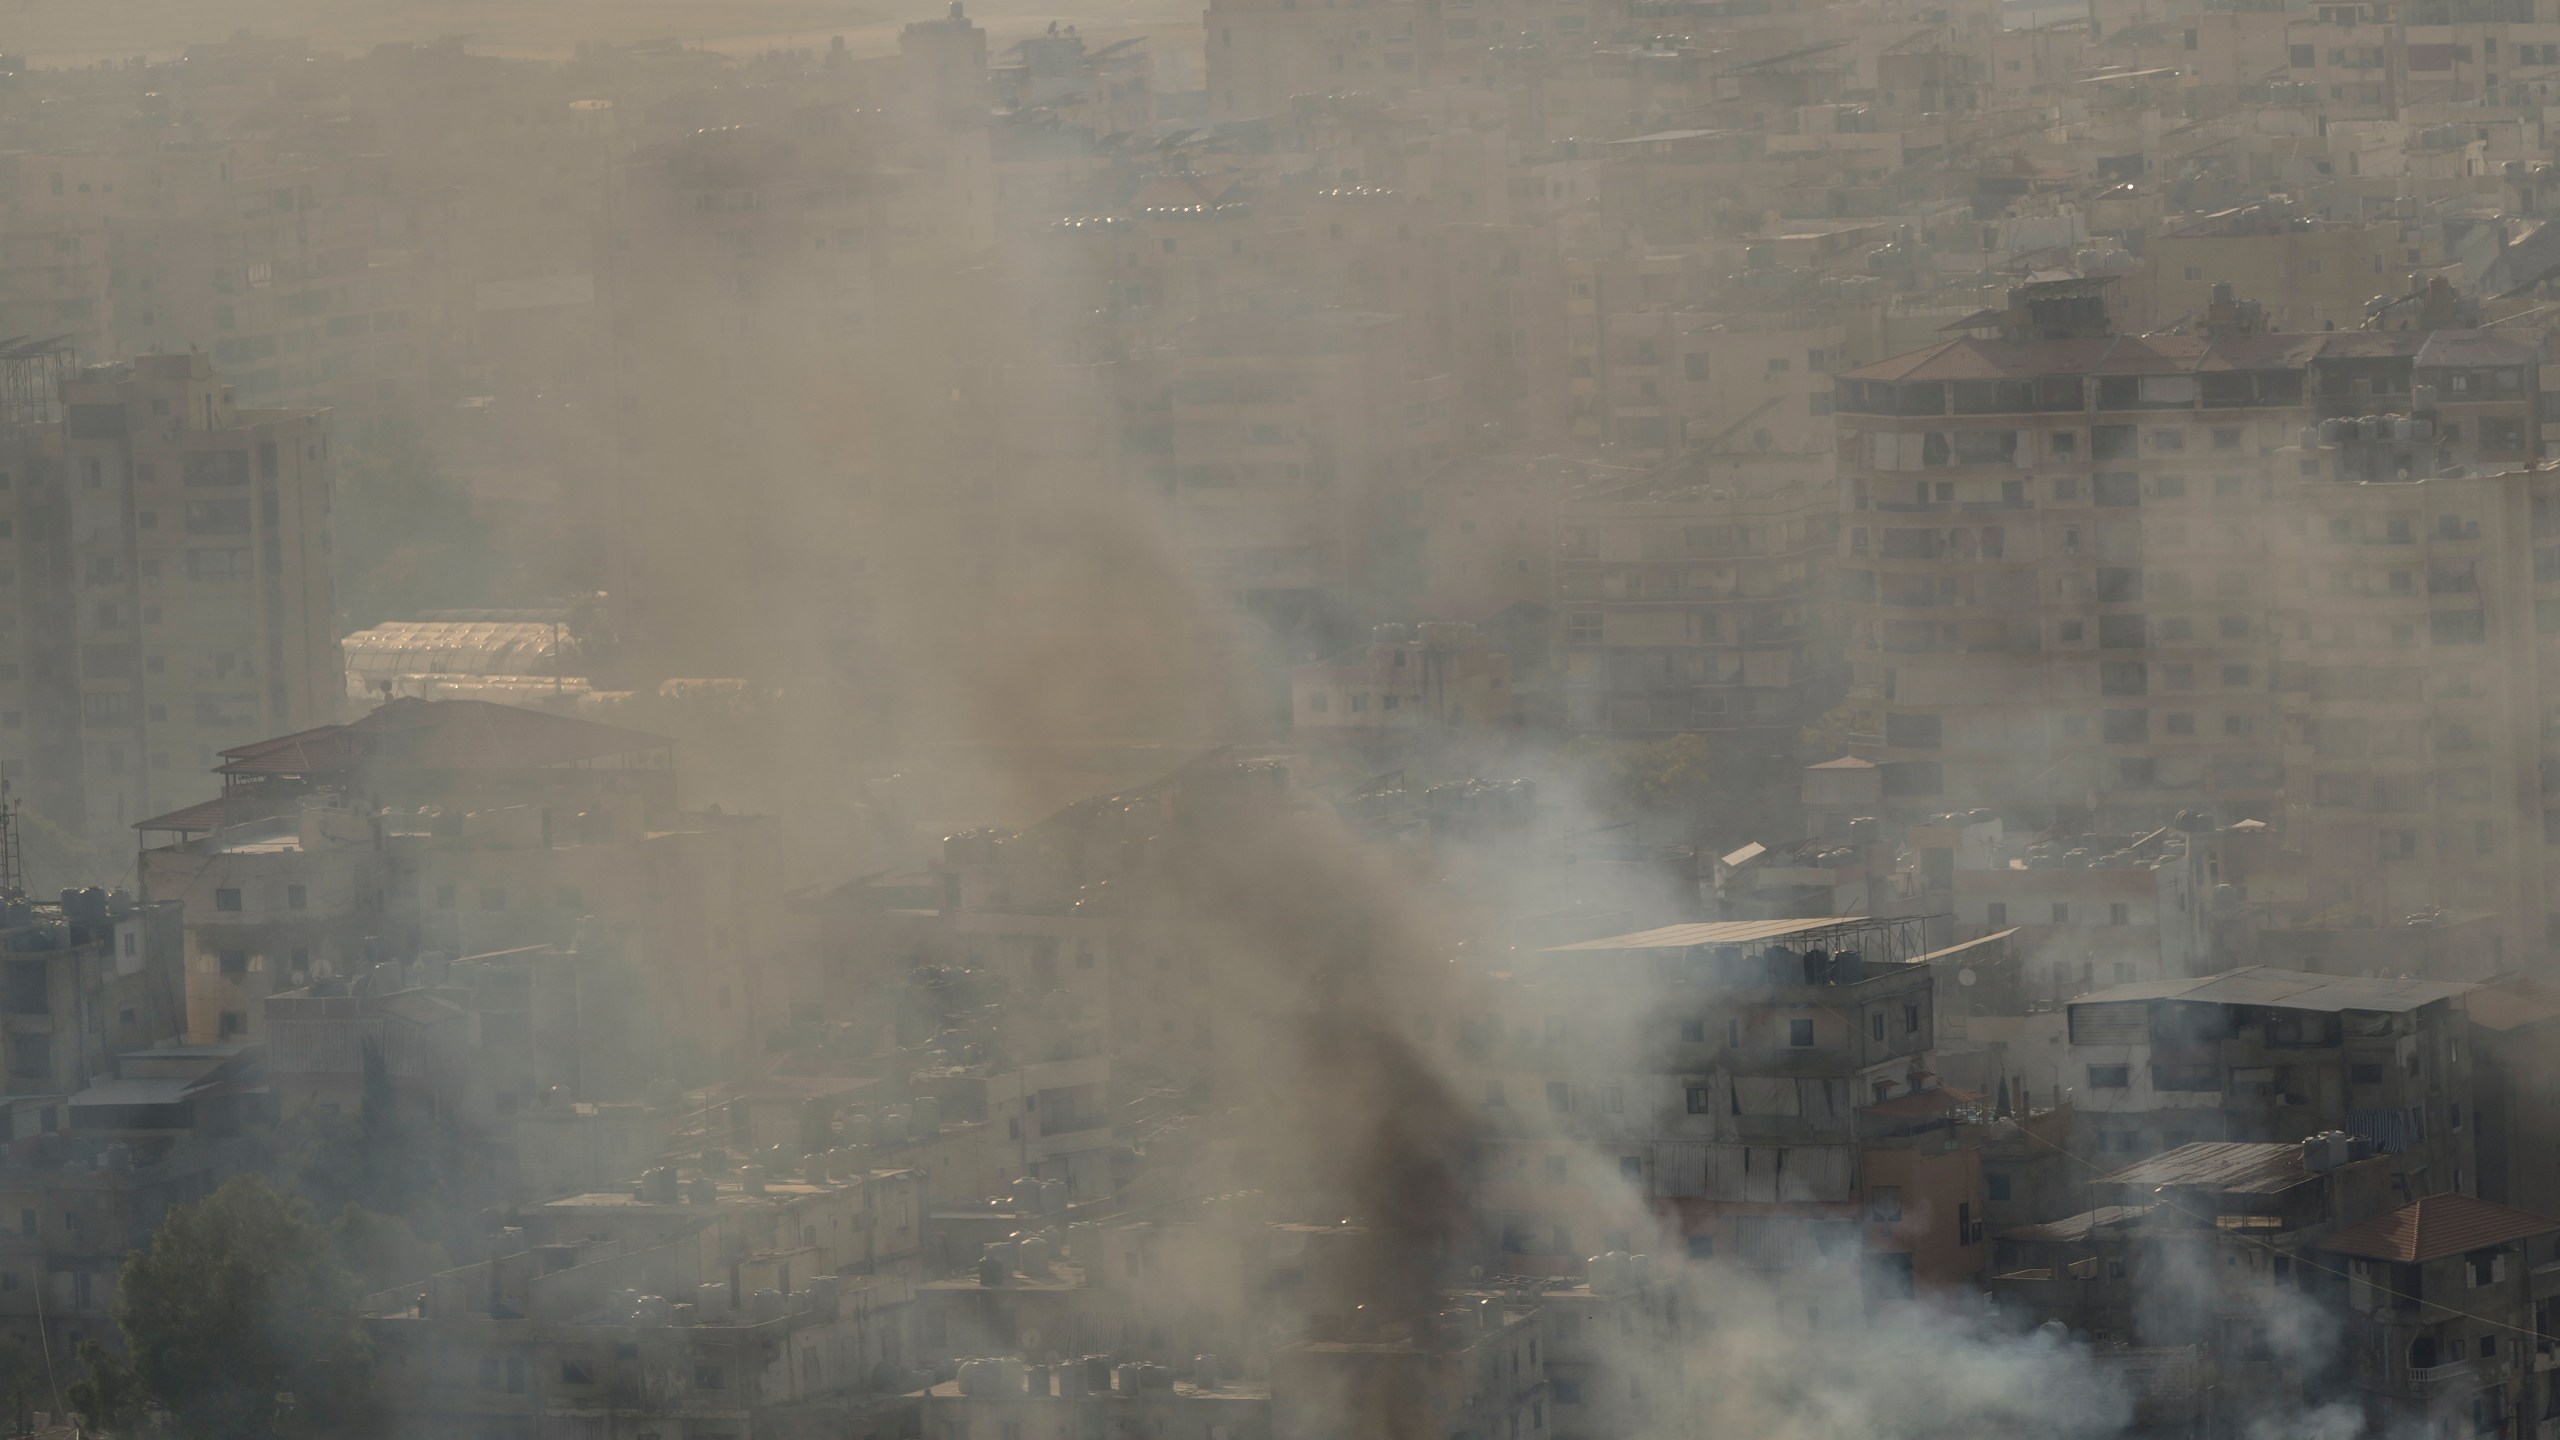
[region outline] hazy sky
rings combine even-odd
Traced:
[[[871,0],[457,0],[24,0],[0,0],[0,26],[7,50],[49,67],[137,55],[170,56],[192,43],[225,38],[240,30],[303,36],[323,47],[354,47],[464,33],[484,52],[536,56],[567,55],[580,40],[632,41],[668,37],[736,51],[820,44],[839,33],[860,50],[893,50],[899,26],[939,7],[900,6]],[[1197,24],[1202,6],[1180,0],[979,0],[968,7],[998,35],[1040,28],[1054,18],[1092,29],[1121,25]]]

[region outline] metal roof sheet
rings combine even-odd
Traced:
[[[69,1104],[74,1107],[105,1106],[154,1106],[181,1103],[200,1082],[197,1078],[119,1079],[101,1080],[70,1097]]]
[[[2072,1006],[2159,1001],[2245,1005],[2324,1012],[2359,1011],[2398,1013],[2469,993],[2479,987],[2468,983],[2324,975],[2265,966],[2251,966],[2215,975],[2120,986],[2090,994],[2071,1002]]]
[[[2075,1242],[2085,1240],[2098,1229],[2142,1218],[2156,1207],[2149,1205],[2105,1205],[2069,1217],[2001,1232],[2000,1238],[2007,1241],[2044,1242]]]
[[[2305,1163],[2299,1142],[2193,1142],[2097,1178],[2091,1183],[2145,1189],[2192,1187],[2239,1194],[2275,1194],[2311,1180],[2314,1174]]]
[[[1540,953],[1557,954],[1572,952],[1670,949],[1684,949],[1702,945],[1741,944],[1854,929],[1870,924],[1866,917],[1828,917],[1780,920],[1689,923],[1551,947]]]
[[[1914,963],[1925,963],[1946,959],[1979,948],[1989,946],[2014,936],[2020,927],[2012,927],[1946,947],[1917,957]]]

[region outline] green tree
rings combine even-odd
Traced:
[[[1654,741],[1621,741],[1599,736],[1578,737],[1568,745],[1567,756],[1577,762],[1603,803],[1618,811],[1655,814],[1693,811],[1713,796],[1712,740],[1705,734],[1689,733]]]
[[[341,446],[332,525],[338,599],[345,624],[353,630],[424,609],[487,607],[505,568],[489,527],[476,512],[468,489],[441,468],[421,432],[412,423],[385,421],[364,438]]]
[[[369,1347],[354,1317],[358,1282],[337,1259],[336,1248],[299,1203],[256,1176],[241,1176],[202,1201],[173,1209],[146,1249],[129,1258],[121,1277],[113,1314],[132,1354],[130,1373],[139,1394],[167,1413],[182,1440],[248,1440],[364,1433],[356,1416],[362,1390],[357,1370]],[[96,1387],[123,1383],[116,1369],[93,1364],[88,1399],[105,1407]]]
[[[343,1265],[355,1275],[367,1293],[404,1286],[448,1267],[445,1251],[432,1240],[420,1236],[407,1220],[349,1205],[343,1209],[331,1227],[331,1238]]]
[[[111,1436],[135,1433],[147,1411],[148,1400],[132,1367],[94,1340],[85,1340],[78,1347],[77,1358],[86,1375],[67,1390],[68,1405],[82,1420],[85,1431]]]

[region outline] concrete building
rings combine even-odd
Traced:
[[[2301,792],[2288,773],[2284,635],[2328,603],[2284,557],[2285,537],[2316,524],[2353,533],[2357,510],[2383,501],[2356,487],[2295,485],[2282,460],[2308,424],[2425,401],[2428,452],[2419,468],[2511,463],[2534,448],[2531,367],[2504,342],[2477,332],[2443,330],[2296,336],[2244,332],[2138,338],[2111,333],[2100,284],[2073,280],[2015,291],[2012,310],[1983,318],[2003,339],[1961,339],[1852,373],[1841,382],[1848,655],[1853,687],[1880,702],[1883,734],[1864,754],[1880,764],[1887,806],[1914,809],[1969,802],[2019,818],[2069,816],[2097,829],[2146,830],[2193,806],[2229,819],[2268,815]],[[2470,369],[2469,359],[2507,376],[2505,391],[2417,378]],[[2451,617],[2442,644],[2467,644],[2477,618]],[[1997,415],[1987,428],[1958,420]]]
[[[327,421],[322,413],[242,410],[203,354],[142,357],[120,366],[85,371],[64,384],[63,477],[69,532],[66,559],[79,587],[69,622],[79,658],[79,740],[85,790],[82,823],[91,830],[118,829],[209,788],[191,776],[217,752],[258,734],[295,731],[336,717],[343,687],[329,555],[330,466]]]
[[[1704,731],[1729,737],[1742,755],[1775,757],[1790,750],[1800,729],[1831,706],[1839,680],[1831,660],[1830,578],[1837,520],[1816,474],[1799,467],[1693,462],[1621,486],[1591,486],[1561,502],[1556,585],[1561,611],[1566,722],[1573,729],[1638,737]]]
[[[2490,1435],[2540,1423],[2551,1408],[2554,1382],[2543,1349],[2554,1319],[2560,1319],[2560,1282],[2554,1282],[2553,1258],[2560,1258],[2560,1220],[2500,1206],[2462,1193],[2436,1193],[2322,1238],[2314,1247],[2347,1263],[2345,1349],[2352,1356],[2355,1384],[2373,1410],[2393,1422]]]
[[[253,1033],[261,998],[328,974],[351,978],[379,961],[491,953],[531,944],[567,944],[591,914],[615,918],[586,937],[590,949],[617,943],[649,982],[640,990],[664,1010],[648,1021],[659,1046],[635,1045],[613,1058],[619,1089],[580,1099],[633,1099],[630,1067],[703,1065],[743,1050],[759,1025],[782,1023],[781,986],[758,981],[773,967],[782,916],[764,828],[756,819],[679,810],[668,739],[597,722],[481,702],[399,699],[348,725],[330,725],[225,751],[222,796],[135,827],[177,838],[142,852],[144,894],[187,903],[190,1029],[204,1038]]]
[[[1292,727],[1307,740],[1389,741],[1410,734],[1437,736],[1506,726],[1518,720],[1518,701],[1508,658],[1471,624],[1442,621],[1413,626],[1376,626],[1368,646],[1328,663],[1297,666],[1292,673]]]
[[[1571,1273],[1587,1252],[1641,1249],[1647,1241],[1615,1227],[1610,1196],[1639,1184],[1668,1242],[1771,1274],[1792,1303],[1843,1316],[1922,1284],[1951,1283],[1976,1266],[1915,1270],[1916,1237],[1891,1231],[1892,1243],[1870,1254],[1862,1222],[1875,1210],[1899,1220],[1903,1186],[1915,1221],[1947,1230],[1951,1250],[1967,1248],[1980,1201],[1977,1166],[1921,1175],[1907,1155],[1870,1167],[1860,1147],[1871,1134],[1899,1133],[1946,1101],[1933,1074],[1933,974],[1921,964],[1920,922],[1849,919],[1698,923],[1551,947],[1487,995],[1492,1007],[1459,1037],[1479,1058],[1484,1140],[1473,1202],[1498,1264],[1524,1273]],[[1913,1096],[1931,1097],[1911,1116],[1885,1108]]]
[[[742,1437],[802,1435],[811,1424],[870,1440],[901,1434],[900,1380],[910,1278],[896,1273],[844,1275],[768,1265],[750,1242],[735,1260],[723,1245],[732,1232],[699,1207],[690,1223],[671,1237],[633,1246],[571,1238],[531,1247],[517,1234],[489,1259],[368,1300],[362,1320],[375,1346],[373,1389],[383,1434],[429,1438],[464,1429],[526,1438],[566,1428],[608,1432],[640,1421]]]
[[[2388,1157],[2400,1198],[2476,1188],[2480,1173],[2474,1077],[2478,1052],[2459,1002],[2469,987],[2439,982],[2344,978],[2250,966],[2207,977],[2101,989],[2068,1005],[2069,1075],[2076,1114],[2075,1151],[2130,1161],[2203,1140],[2263,1142],[2335,1130],[2357,1136]]]

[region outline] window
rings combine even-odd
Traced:
[[[2070,908],[2067,902],[2055,902],[2050,906],[2051,923],[2059,925],[2069,923],[2070,917]]]
[[[291,910],[303,910],[307,908],[307,887],[300,884],[287,886],[287,908]]]
[[[717,1366],[699,1364],[695,1367],[694,1378],[695,1389],[713,1391],[725,1389],[726,1376],[723,1370]]]
[[[2008,908],[2005,902],[1990,902],[1986,907],[1986,924],[1993,928],[2002,928],[2008,925]]]
[[[560,1362],[560,1383],[564,1385],[585,1386],[594,1384],[592,1368],[588,1361],[565,1359]]]
[[[1643,1179],[1643,1158],[1639,1155],[1622,1155],[1619,1160],[1620,1172],[1623,1179],[1639,1182]]]
[[[1789,1019],[1788,1025],[1789,1045],[1793,1048],[1803,1048],[1810,1047],[1815,1043],[1814,1032],[1814,1021],[1809,1018]]]
[[[1713,1237],[1709,1235],[1691,1235],[1685,1237],[1687,1254],[1693,1259],[1707,1259],[1713,1256]],[[1574,1401],[1564,1402],[1562,1390],[1558,1391],[1559,1403],[1579,1403],[1579,1390],[1574,1381],[1550,1382],[1565,1386],[1574,1386]]]
[[[2011,1176],[2005,1173],[1986,1173],[1985,1178],[1986,1195],[1991,1202],[2009,1202],[2013,1197],[2013,1181]]]
[[[2087,1068],[2088,1086],[2093,1089],[2129,1089],[2130,1077],[2130,1066],[2120,1065],[2092,1065]]]
[[[238,912],[243,910],[243,895],[241,889],[234,887],[220,887],[215,891],[215,907],[217,911]]]
[[[1579,1405],[1583,1403],[1583,1394],[1578,1380],[1552,1377],[1549,1382],[1550,1393],[1558,1405]],[[1698,1243],[1709,1237],[1690,1237],[1691,1256],[1701,1258]]]
[[[1869,1014],[1871,1040],[1882,1042],[1885,1038],[1885,1014],[1880,1010]]]
[[[1701,1019],[1680,1022],[1679,1031],[1681,1040],[1685,1042],[1702,1043],[1705,1037],[1705,1022]]]
[[[2109,923],[2117,927],[2130,924],[2130,905],[2123,902],[2114,902],[2109,905]]]
[[[1551,1081],[1546,1083],[1546,1096],[1551,1110],[1561,1113],[1570,1112],[1572,1108],[1571,1088],[1568,1082],[1558,1081]]]
[[[218,952],[218,967],[221,974],[228,976],[240,976],[248,973],[248,953],[242,949],[223,949]]]
[[[1870,1188],[1868,1206],[1868,1217],[1871,1221],[1884,1222],[1894,1222],[1903,1219],[1902,1197],[1898,1186],[1876,1186]]]
[[[1921,1008],[1916,1004],[1905,1004],[1903,1008],[1904,1034],[1917,1034],[1920,1029]]]
[[[1707,1114],[1712,1113],[1711,1103],[1712,1099],[1711,1087],[1704,1085],[1693,1085],[1685,1087],[1687,1114]]]

